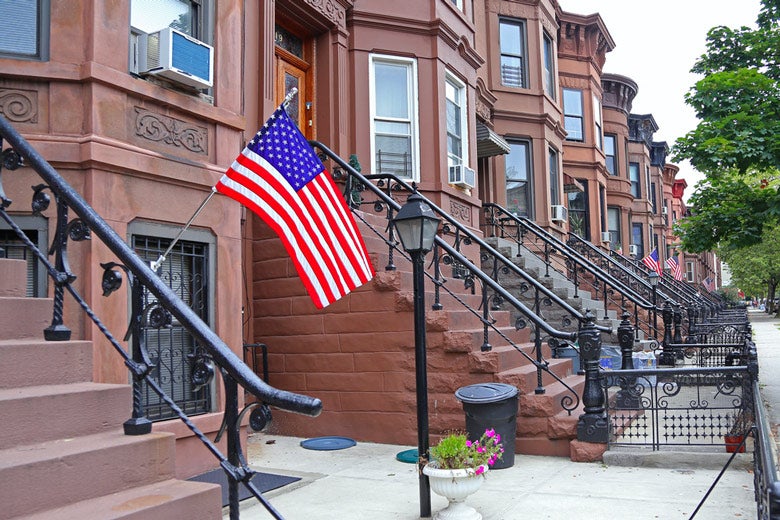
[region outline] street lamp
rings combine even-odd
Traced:
[[[417,415],[418,443],[418,463],[420,502],[420,517],[431,517],[430,486],[428,476],[423,474],[422,466],[429,456],[429,438],[426,345],[424,282],[424,256],[432,248],[440,220],[422,197],[415,191],[408,198],[406,203],[392,221],[398,234],[402,247],[411,256],[413,269],[414,321]]]
[[[657,300],[657,287],[660,280],[660,275],[655,271],[653,271],[648,274],[649,283],[652,289],[653,322],[653,337],[657,342],[657,306],[656,308]]]

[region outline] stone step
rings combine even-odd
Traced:
[[[26,297],[27,261],[21,260],[7,259],[3,258],[0,261],[0,297]]]
[[[115,427],[111,431],[95,434],[19,446],[0,451],[0,503],[2,507],[0,518],[11,518],[61,507],[81,501],[109,495],[136,487],[174,478],[175,435],[168,433],[152,433],[140,436],[127,436]]]
[[[88,341],[74,341],[54,342],[30,338],[18,340],[0,340],[0,388],[7,388],[48,385],[55,385],[91,381],[93,373],[92,354],[92,343]]]
[[[171,479],[110,494],[18,518],[18,520],[72,520],[76,519],[103,520],[138,520],[161,519],[213,520],[222,519],[221,493],[220,485]]]
[[[52,317],[52,298],[0,297],[0,330],[7,331],[13,331],[13,338],[19,339],[36,338],[43,338],[44,330],[50,326]]]
[[[57,439],[71,438],[83,435],[93,434],[117,428],[131,415],[131,406],[132,402],[130,385],[119,385],[82,382],[60,385],[31,386],[16,388],[0,389],[0,449]]]

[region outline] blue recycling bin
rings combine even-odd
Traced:
[[[490,469],[501,469],[512,467],[514,463],[516,432],[516,420],[518,408],[518,389],[514,386],[501,383],[484,383],[471,385],[459,388],[455,393],[456,398],[462,402],[465,414],[467,435],[470,441],[477,441],[486,430],[492,428],[500,435],[504,450],[502,457]]]

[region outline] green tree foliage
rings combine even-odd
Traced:
[[[737,29],[717,26],[708,32],[707,52],[697,60],[691,71],[703,75],[686,96],[686,102],[695,110],[700,121],[695,129],[677,140],[673,150],[674,161],[689,160],[696,169],[705,174],[706,181],[698,185],[689,202],[692,216],[681,221],[677,228],[683,250],[693,252],[712,250],[725,243],[730,247],[746,247],[761,241],[765,225],[774,226],[780,214],[780,197],[775,179],[780,167],[780,38],[780,0],[764,0],[755,29],[744,27]]]
[[[780,227],[775,226],[765,231],[760,242],[752,246],[736,249],[737,248],[724,249],[721,253],[723,259],[730,267],[732,278],[732,284],[740,288],[748,295],[766,295],[770,299],[774,298],[777,285],[780,280],[780,235]]]

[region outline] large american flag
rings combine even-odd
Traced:
[[[683,279],[683,275],[681,267],[676,257],[671,256],[666,260],[666,264],[670,269],[674,279],[680,281]]]
[[[253,211],[277,233],[293,261],[297,271],[315,305],[319,308],[325,307],[371,279],[374,273],[365,245],[344,201],[324,166],[281,105],[248,144],[213,189],[238,201]]]
[[[648,255],[642,259],[642,262],[650,269],[656,272],[661,276],[663,274],[663,270],[660,264],[658,255],[657,248],[654,248],[652,252]]]

